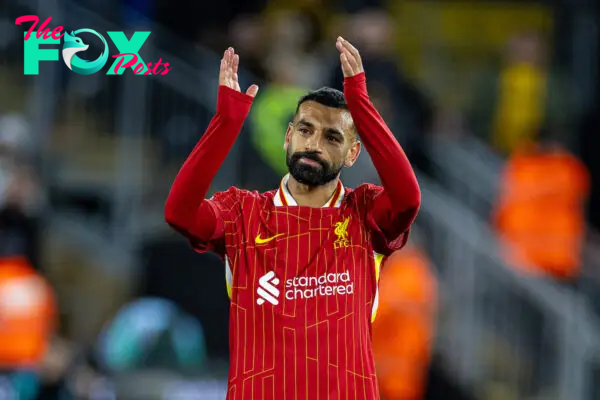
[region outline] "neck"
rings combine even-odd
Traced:
[[[339,178],[331,181],[324,185],[314,187],[301,183],[294,179],[294,177],[290,175],[287,185],[288,190],[299,206],[306,206],[318,208],[322,207],[332,196],[338,184]]]

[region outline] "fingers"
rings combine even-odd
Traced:
[[[354,57],[357,61],[361,60],[359,51],[348,41],[344,39],[340,36],[339,38],[342,44]]]
[[[238,74],[236,73],[232,73],[232,77],[231,80],[232,84],[231,88],[237,91],[240,91],[239,81],[238,78]]]
[[[221,60],[219,78],[219,84],[226,86],[231,86],[231,68],[229,59],[230,59],[230,47],[224,53]]]
[[[225,51],[225,55],[224,56],[227,64],[230,69],[232,67],[232,63],[234,52],[233,48],[231,47],[230,47]]]
[[[235,89],[235,85],[234,80],[236,80],[237,66],[239,63],[239,56],[236,55],[233,48],[230,47],[224,51],[223,57],[221,60],[219,78],[219,84],[227,86]]]
[[[257,94],[259,89],[258,85],[254,84],[247,89],[246,94],[252,97],[255,97]]]
[[[219,84],[226,86],[237,91],[241,91],[239,84],[238,72],[239,68],[239,56],[232,47],[225,50],[220,65]],[[257,95],[258,89],[258,85],[251,85],[245,93],[253,97]]]
[[[234,50],[232,49],[233,56],[232,57],[232,71],[235,75],[236,74],[238,73],[239,61],[239,55],[234,53]]]
[[[336,42],[336,47],[340,53],[340,60],[342,65],[342,69],[345,77],[353,76],[363,72],[362,60],[358,51],[351,43],[339,36]]]
[[[226,78],[225,77],[225,63],[224,59],[221,59],[220,65],[219,78],[219,85],[223,85]]]
[[[233,52],[232,59],[232,77],[234,86],[233,87],[235,90],[240,91],[240,89],[238,77],[239,55],[234,53],[233,48],[232,50],[232,54]]]
[[[225,75],[227,74],[227,61],[225,61],[225,54],[223,54],[223,58],[221,58],[221,65],[219,69],[219,85],[223,85],[225,84],[225,80],[227,79]]]
[[[340,56],[340,60],[344,77],[348,77],[354,75],[352,68],[351,68],[346,55],[345,53],[341,53]]]

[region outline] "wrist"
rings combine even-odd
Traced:
[[[366,84],[366,75],[364,71],[360,73],[350,77],[345,77],[344,80],[344,87],[348,87],[361,86]]]
[[[221,84],[218,89],[217,109],[217,113],[233,119],[244,119],[249,112],[253,101],[253,97],[235,90]]]
[[[366,83],[366,77],[364,71],[358,74],[351,77],[346,77],[344,80],[344,94],[347,102],[351,107],[357,99],[368,95]]]

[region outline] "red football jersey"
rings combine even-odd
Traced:
[[[379,270],[383,257],[406,244],[409,226],[399,218],[396,232],[384,232],[376,225],[373,215],[376,210],[379,218],[387,213],[375,199],[384,191],[381,187],[365,184],[353,190],[344,188],[340,182],[331,199],[321,208],[298,206],[287,189],[286,176],[278,190],[262,193],[246,191],[234,188],[216,194],[209,200],[224,226],[224,239],[204,245],[195,243],[199,251],[214,250],[225,259],[227,288],[230,299],[230,367],[227,400],[258,400],[304,399],[311,400],[359,399],[363,400],[380,399],[371,344],[371,324],[377,311]]]

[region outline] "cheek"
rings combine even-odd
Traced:
[[[324,156],[328,162],[334,165],[340,165],[344,163],[345,161],[345,152],[338,148],[336,149],[332,149],[325,153]]]
[[[351,165],[353,161],[353,152],[350,150],[352,149],[346,149],[344,152],[343,161],[345,165]]]
[[[291,151],[294,149],[298,148],[297,145],[297,134],[296,136],[293,132],[290,136],[286,136],[286,140],[284,144],[284,149],[288,150],[286,151]]]
[[[305,147],[305,140],[302,135],[293,133],[295,134],[292,134],[288,144],[288,149],[291,151],[299,151],[304,149]]]
[[[293,136],[292,138],[284,143],[284,149],[289,152],[291,153],[295,147],[293,141]]]

